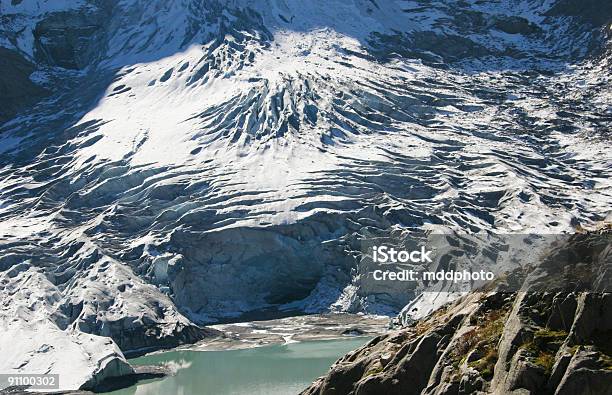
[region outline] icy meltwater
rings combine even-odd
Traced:
[[[358,338],[321,341],[311,341],[279,345],[273,345],[241,350],[219,351],[174,351],[145,356],[130,361],[135,365],[148,365],[169,363],[178,367],[177,375],[161,379],[144,381],[126,389],[112,392],[113,395],[156,395],[160,394],[203,395],[248,394],[277,395],[297,394],[311,384],[313,380],[327,372],[332,363],[346,353],[366,343],[370,338]]]

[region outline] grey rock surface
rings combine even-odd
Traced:
[[[610,336],[612,331],[608,310],[611,305],[610,293],[571,292],[552,289],[548,292],[530,291],[506,293],[493,290],[486,292],[471,293],[445,306],[426,317],[396,331],[377,337],[361,348],[342,357],[332,366],[330,372],[313,383],[303,394],[449,394],[608,394],[612,389]],[[559,305],[564,303],[578,307],[564,311],[568,326],[563,329],[548,325],[559,320]],[[585,238],[575,237],[572,242],[575,249],[597,241],[602,235],[594,234]],[[596,259],[589,264],[596,266],[601,265]]]

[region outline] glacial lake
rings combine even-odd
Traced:
[[[309,341],[279,345],[278,344],[249,349],[220,351],[173,351],[154,354],[130,360],[133,365],[171,364],[179,368],[176,375],[161,379],[144,381],[125,389],[108,393],[114,395],[254,395],[280,395],[297,394],[304,389],[318,377],[326,373],[333,362],[346,353],[366,343],[370,339],[365,337],[320,341]]]

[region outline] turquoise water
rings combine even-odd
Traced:
[[[178,373],[174,376],[161,379],[142,382],[132,387],[109,393],[115,395],[250,395],[258,394],[265,395],[296,394],[307,387],[313,380],[327,372],[331,364],[344,354],[366,343],[369,338],[353,338],[327,341],[313,341],[280,345],[275,345],[243,350],[219,351],[172,351],[146,356],[131,360],[132,364],[156,364],[169,363],[179,367]]]

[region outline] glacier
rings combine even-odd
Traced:
[[[612,209],[610,134],[612,119],[612,91],[610,87],[612,10],[605,1],[588,0],[579,8],[564,0],[463,1],[337,0],[110,0],[0,1],[0,106],[0,322],[3,350],[15,331],[53,331],[56,344],[76,345],[85,337],[110,339],[104,346],[116,365],[124,367],[124,355],[197,341],[213,333],[202,325],[238,319],[245,314],[295,314],[325,312],[395,314],[414,300],[404,289],[370,289],[362,285],[361,242],[365,237],[415,231],[559,234],[603,220]],[[27,364],[41,370],[60,369],[38,343],[24,340],[13,357],[0,364],[0,371],[22,371]],[[95,363],[91,363],[67,388],[83,386]],[[102,358],[84,348],[83,355],[94,361]]]

